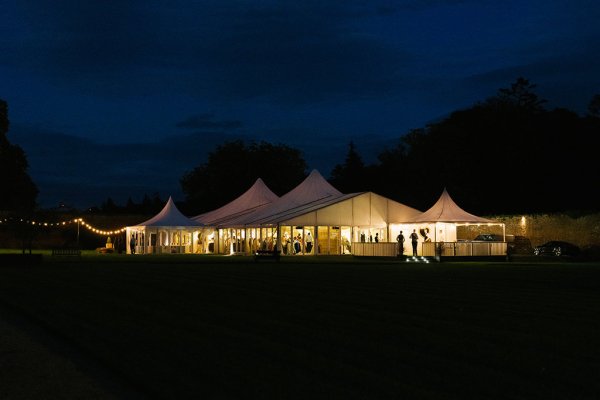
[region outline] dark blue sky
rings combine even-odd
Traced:
[[[538,93],[549,101],[548,107],[565,107],[583,114],[591,97],[600,91],[600,2],[588,0],[448,1],[441,0],[387,1],[199,1],[28,1],[4,0],[0,9],[0,97],[8,101],[11,124],[9,139],[25,148],[31,165],[30,172],[40,189],[40,204],[49,207],[61,201],[81,207],[99,203],[109,195],[121,203],[131,195],[137,202],[145,192],[182,197],[178,182],[182,174],[205,160],[206,153],[227,138],[241,137],[283,143],[302,149],[311,169],[316,167],[326,176],[346,155],[348,141],[354,140],[367,161],[410,130],[483,100],[523,75],[538,86]]]

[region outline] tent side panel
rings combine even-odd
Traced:
[[[370,225],[374,227],[384,227],[387,225],[388,215],[388,199],[384,197],[378,195],[374,193],[370,193]]]
[[[388,223],[399,224],[405,223],[410,220],[414,218],[421,213],[420,211],[395,201],[389,199],[388,208],[389,212],[388,219]]]
[[[365,193],[352,198],[353,210],[353,219],[354,221],[353,226],[371,226],[371,198],[370,193]]]
[[[317,210],[317,220],[316,224],[319,226],[352,226],[353,220],[352,200],[348,199],[324,208]]]

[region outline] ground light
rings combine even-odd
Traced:
[[[411,256],[413,257],[408,257],[406,260],[406,262],[423,263],[428,263],[430,262],[429,259],[423,256],[418,257],[416,256]]]

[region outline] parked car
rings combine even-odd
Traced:
[[[502,235],[485,233],[486,234],[481,234],[477,236],[474,240],[475,241],[497,241],[501,242],[505,240],[504,239]]]
[[[550,241],[542,245],[534,247],[534,254],[539,256],[541,255],[545,255],[564,256],[562,255],[574,256],[579,255],[580,251],[579,247],[571,243],[563,241]]]

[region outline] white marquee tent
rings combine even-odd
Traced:
[[[127,253],[196,253],[251,254],[259,249],[272,250],[278,249],[287,255],[342,254],[395,256],[400,248],[396,242],[396,237],[401,230],[407,241],[411,231],[420,232],[420,245],[417,255],[433,255],[440,251],[453,255],[495,255],[506,251],[506,242],[477,244],[469,243],[457,238],[457,227],[465,225],[501,225],[504,233],[504,224],[473,215],[459,208],[445,189],[437,202],[428,210],[423,212],[371,192],[343,194],[326,181],[317,171],[313,170],[304,181],[279,198],[259,179],[245,192],[236,199],[217,209],[201,214],[190,219],[182,215],[170,198],[162,211],[154,217],[138,225],[127,228],[127,241],[136,245],[127,249]]]
[[[313,170],[306,179],[295,188],[281,197],[251,212],[224,219],[218,224],[219,232],[219,240],[231,240],[235,234],[236,245],[233,252],[252,252],[258,248],[272,249],[277,247],[283,250],[284,254],[347,254],[351,252],[351,243],[371,240],[387,241],[392,236],[390,224],[397,223],[417,215],[419,211],[371,192],[342,194],[325,180],[317,170]],[[229,245],[220,246],[222,252],[232,252]]]
[[[506,252],[506,243],[495,244],[491,243],[478,244],[459,239],[456,227],[474,225],[498,226],[502,227],[503,243],[505,240],[505,225],[499,222],[474,215],[467,212],[458,206],[450,196],[446,189],[444,189],[438,201],[428,210],[408,220],[408,223],[418,224],[420,226],[426,226],[427,232],[432,240],[431,244],[424,243],[423,253],[429,255],[434,255],[428,253],[435,253],[436,249],[447,255],[464,255],[458,253],[487,252],[498,253]]]
[[[254,184],[245,192],[237,198],[223,206],[217,209],[204,213],[192,218],[195,221],[208,226],[199,233],[200,253],[242,253],[248,248],[245,238],[247,234],[232,222],[264,208],[279,198],[266,185],[259,177]],[[218,228],[222,228],[219,232]]]
[[[126,228],[127,254],[136,253],[136,254],[159,253],[191,253],[196,251],[198,233],[203,226],[203,224],[188,218],[181,213],[174,203],[171,197],[170,197],[162,210],[154,217],[137,225]]]

